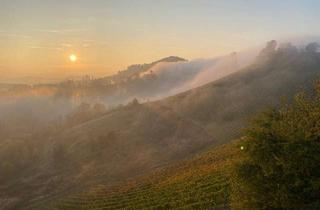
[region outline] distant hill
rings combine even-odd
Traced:
[[[94,79],[90,76],[85,76],[76,80],[69,79],[65,81],[55,84],[36,84],[32,85],[14,84],[10,85],[0,84],[0,97],[7,97],[11,98],[36,96],[62,98],[69,99],[76,103],[87,102],[93,103],[96,102],[104,103],[109,107],[113,107],[121,104],[125,104],[136,97],[147,99],[152,97],[153,95],[160,94],[167,90],[168,91],[194,76],[196,72],[186,72],[178,78],[166,77],[159,78],[159,77],[151,72],[145,75],[143,73],[147,72],[159,63],[170,63],[185,62],[188,60],[175,56],[170,56],[148,64],[138,64],[129,66],[128,68],[113,75]]]
[[[175,56],[169,56],[148,64],[135,64],[128,67],[124,70],[118,72],[117,74],[101,78],[98,80],[103,80],[107,81],[112,80],[118,81],[116,80],[130,79],[130,77],[140,76],[140,74],[146,71],[147,71],[155,65],[162,62],[184,62],[188,61],[186,59]]]
[[[158,101],[140,104],[136,99],[129,104],[107,112],[87,122],[68,128],[59,130],[33,138],[34,142],[46,142],[42,146],[39,160],[33,164],[39,164],[26,170],[12,181],[2,185],[2,192],[10,191],[19,185],[21,191],[29,189],[27,195],[17,195],[13,193],[9,195],[20,199],[17,205],[22,206],[44,200],[48,200],[100,184],[107,186],[113,186],[125,181],[148,173],[155,169],[169,164],[173,164],[216,146],[228,142],[241,136],[241,130],[246,126],[248,119],[268,106],[277,106],[281,97],[291,98],[300,88],[310,88],[320,73],[320,54],[315,51],[300,49],[287,45],[277,48],[276,42],[270,42],[262,51],[255,63],[244,69],[201,87]]]

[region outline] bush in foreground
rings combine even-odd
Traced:
[[[320,161],[320,83],[318,82],[315,87],[315,92],[312,96],[302,92],[295,96],[293,103],[289,104],[284,104],[278,109],[271,109],[258,116],[252,123],[248,130],[243,144],[241,148],[243,151],[242,160],[235,168],[232,197],[232,205],[233,209],[248,209],[252,210],[277,209],[320,209],[320,169],[319,165]]]

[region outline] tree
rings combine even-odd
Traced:
[[[242,143],[241,147],[243,155],[241,161],[235,168],[233,180],[232,205],[234,209],[248,209],[252,210],[277,209],[319,209],[320,203],[320,169],[319,165],[320,161],[320,86],[318,81],[315,90],[316,93],[310,96],[303,92],[296,95],[292,104],[285,103],[278,109],[271,109],[258,116],[247,130],[245,139]]]
[[[278,44],[276,40],[272,40],[268,42],[267,43],[264,49],[262,49],[259,55],[260,59],[269,59],[271,55],[272,56],[276,51],[276,49]]]
[[[132,106],[136,106],[140,104],[137,98],[135,98],[128,104]]]
[[[309,43],[306,47],[306,51],[310,53],[316,53],[317,51],[320,47],[320,45],[316,42],[311,42],[313,43]]]

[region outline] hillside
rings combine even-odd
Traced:
[[[32,204],[48,200],[68,194],[81,191],[91,186],[102,184],[109,187],[117,185],[126,180],[141,176],[161,167],[179,162],[218,145],[229,142],[241,136],[241,131],[246,125],[248,119],[268,106],[276,106],[282,96],[290,98],[301,88],[310,88],[318,76],[320,69],[320,58],[319,53],[295,48],[291,46],[272,48],[268,45],[262,52],[254,64],[238,72],[206,85],[159,101],[141,104],[135,100],[129,105],[112,110],[89,121],[70,128],[58,130],[32,138],[36,145],[40,144],[40,154],[36,153],[33,164],[21,173],[15,173],[14,180],[12,177],[1,185],[2,192],[7,192],[0,195],[4,198],[16,199],[16,209]]]
[[[54,210],[67,210],[86,209],[90,210],[105,209],[213,209],[227,209],[229,202],[229,195],[230,173],[232,165],[239,159],[240,147],[240,142],[236,142],[220,146],[190,159],[165,168],[156,170],[149,175],[140,177],[129,181],[125,183],[111,188],[101,185],[90,188],[85,192],[72,195],[52,202],[44,201],[29,207],[29,209]]]
[[[41,151],[36,157],[31,156],[34,162],[30,165],[29,169],[18,174],[14,173],[11,177],[0,185],[6,193],[2,196],[18,196],[20,201],[17,207],[24,206],[24,202],[34,198],[39,199],[54,197],[66,192],[80,190],[85,187],[103,183],[109,185],[113,185],[124,180],[144,174],[162,165],[176,162],[204,149],[212,141],[210,136],[202,128],[188,120],[181,118],[171,111],[163,107],[148,106],[143,104],[134,103],[122,108],[110,112],[99,118],[77,126],[58,134],[53,134],[47,139],[43,136],[35,136],[29,144],[25,139],[15,144],[23,148],[23,141],[27,144],[26,150],[35,145],[32,150]],[[11,151],[6,159],[19,158],[19,153],[24,155],[25,151],[14,151],[12,147],[8,147]],[[41,140],[43,145],[38,145]]]
[[[219,80],[200,87],[157,102],[155,102],[171,109],[179,115],[184,118],[190,119],[208,131],[213,138],[221,143],[227,142],[231,139],[239,137],[242,128],[244,128],[248,119],[256,113],[269,106],[274,106],[278,105],[281,98],[285,98],[289,99],[299,90],[304,89],[311,90],[314,82],[320,76],[320,53],[300,50],[290,45],[272,49],[265,56],[263,53],[268,47],[262,51],[262,53],[252,65]]]
[[[79,179],[83,175],[83,179],[87,181],[91,173],[98,174],[94,179],[108,177],[108,182],[119,181],[142,173],[166,162],[172,162],[186,157],[186,154],[193,154],[209,145],[212,140],[210,136],[205,130],[187,119],[183,119],[169,109],[161,106],[150,106],[136,103],[138,104],[132,104],[122,109],[108,113],[102,117],[78,126],[64,132],[55,143],[65,146],[71,158],[81,165],[86,165],[86,170],[82,171],[84,174],[78,174]],[[107,165],[103,160],[107,160]]]

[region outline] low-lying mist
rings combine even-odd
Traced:
[[[60,99],[54,98],[47,96],[31,96],[29,97],[18,98],[12,99],[13,98],[0,99],[0,129],[1,133],[0,137],[4,135],[9,136],[16,136],[30,134],[40,131],[54,122],[60,121],[69,113],[73,110],[74,106],[69,100],[65,99]]]
[[[78,111],[82,103],[87,104],[93,107],[96,104],[102,105],[107,109],[113,109],[120,105],[124,105],[131,102],[135,98],[142,102],[156,100],[195,88],[223,77],[234,72],[251,63],[257,55],[255,50],[238,53],[232,53],[228,55],[210,59],[197,59],[189,61],[183,61],[179,59],[175,62],[167,62],[163,61],[150,64],[136,65],[133,70],[130,68],[110,77],[94,79],[86,77],[81,80],[68,80],[57,84],[25,85],[0,85],[0,129],[7,133],[11,130],[15,130],[19,129],[27,132],[50,123],[62,121],[71,114]]]
[[[241,52],[234,52],[228,55],[210,59],[198,59],[187,61],[177,57],[170,57],[170,62],[166,62],[166,59],[149,64],[135,65],[113,76],[103,78],[93,79],[89,77],[85,77],[81,80],[70,80],[56,84],[38,85],[0,85],[0,130],[2,136],[10,134],[27,133],[37,131],[41,127],[52,126],[52,124],[59,127],[59,124],[67,122],[68,126],[76,125],[77,123],[92,119],[94,117],[107,111],[129,103],[135,99],[141,102],[146,102],[156,100],[183,92],[206,84],[224,77],[235,72],[253,63],[259,55],[258,47],[249,50],[245,50]],[[279,47],[290,47],[290,44],[280,44]],[[298,44],[304,43],[301,38]]]
[[[153,98],[159,99],[192,89],[206,84],[224,77],[237,71],[250,64],[254,61],[258,54],[258,50],[252,49],[240,53],[234,52],[228,55],[217,58],[211,59],[202,59],[192,60],[188,62],[180,63],[171,63],[159,64],[152,70],[163,77],[169,77],[173,80],[182,76],[180,75],[187,74],[192,75],[186,80],[177,85],[167,92],[161,93]]]

